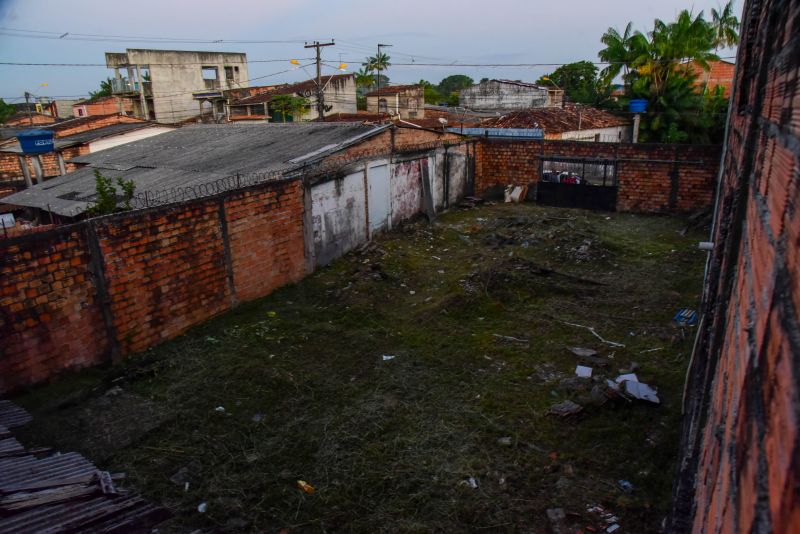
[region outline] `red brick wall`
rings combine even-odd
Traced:
[[[4,152],[0,154],[0,181],[19,180],[23,178],[23,174],[19,159],[18,154]],[[72,158],[89,153],[89,148],[88,144],[84,144],[65,148],[59,151],[65,161],[65,166],[67,173],[74,170],[78,167],[68,161]],[[39,155],[42,165],[42,170],[45,177],[52,177],[61,175],[57,159],[56,152],[52,152]],[[36,184],[37,178],[33,162],[34,156],[24,156],[32,179]]]
[[[88,252],[85,228],[79,224],[54,231],[8,240],[0,246],[0,391],[6,391],[19,385],[41,382],[64,368],[89,365],[101,360],[108,347],[105,331],[89,266],[90,256]]]
[[[618,182],[617,207],[619,211],[647,212],[690,211],[709,206],[712,202],[719,161],[719,148],[711,146],[664,145],[601,143],[554,140],[532,141],[482,140],[477,144],[476,161],[476,194],[481,195],[489,188],[498,185],[523,185],[538,183],[541,159],[555,157],[588,158],[602,158],[616,161]],[[677,194],[673,207],[670,202],[673,175],[677,176]]]
[[[188,328],[234,306],[235,298],[240,301],[263,297],[277,287],[301,278],[306,272],[303,235],[303,189],[299,180],[270,182],[213,197],[165,207],[108,216],[46,232],[0,240],[0,394],[46,380],[64,370],[89,365],[110,357],[116,351],[122,354],[139,351],[180,334]],[[94,257],[99,278],[93,279],[88,266]],[[96,296],[106,290],[109,301],[104,305]],[[98,238],[92,239],[92,228]]]
[[[742,34],[745,38],[739,47],[736,78],[713,239],[715,245],[710,260],[703,305],[704,325],[700,330],[690,373],[673,512],[670,519],[674,532],[715,533],[740,532],[800,532],[800,282],[800,123],[798,116],[800,57],[797,46],[800,0],[766,2],[748,1],[744,8]]]

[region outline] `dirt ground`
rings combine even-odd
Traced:
[[[696,249],[706,232],[687,228],[686,218],[591,212],[526,205],[496,205],[445,214],[432,226],[423,220],[385,237],[294,285],[197,327],[185,335],[115,366],[80,372],[14,399],[32,411],[35,419],[19,436],[28,445],[48,445],[83,452],[109,470],[127,473],[126,484],[173,509],[176,515],[159,532],[352,532],[506,531],[511,532],[600,532],[617,523],[620,533],[658,532],[670,500],[684,377],[694,330],[670,323],[678,308],[698,306],[705,255]],[[629,370],[658,390],[659,404],[615,397],[604,381]],[[551,407],[569,399],[583,409],[568,417],[550,414]],[[567,350],[572,346],[593,349],[598,353],[587,361]],[[593,367],[593,379],[579,379],[574,375],[578,363]],[[298,479],[315,488],[312,494],[298,489]]]

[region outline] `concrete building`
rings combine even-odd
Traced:
[[[539,85],[517,81],[492,79],[484,81],[471,87],[461,90],[459,97],[459,106],[478,111],[510,111],[534,108],[541,108],[561,106],[563,101],[563,90],[553,87]]]
[[[544,139],[556,139],[607,142],[622,142],[629,141],[631,132],[630,120],[590,106],[574,104],[568,104],[563,107],[542,108],[511,112],[498,118],[486,119],[481,123],[480,128],[542,129]]]
[[[398,116],[402,119],[421,119],[425,117],[424,96],[423,88],[418,85],[399,85],[384,87],[370,92],[365,95],[367,100],[367,111],[373,113],[384,113],[394,116]]]
[[[224,115],[225,96],[224,91],[248,86],[248,74],[246,54],[242,53],[138,49],[129,49],[123,53],[106,52],[106,66],[115,70],[112,85],[113,94],[130,100],[135,116],[164,123],[178,123],[200,115],[209,115],[214,118]]]
[[[108,96],[94,100],[90,99],[77,101],[73,104],[71,114],[75,117],[82,117],[104,115],[120,113],[130,116],[134,115],[134,107],[131,99],[125,98],[118,96]]]
[[[229,106],[228,117],[232,120],[270,120],[274,122],[283,122],[283,118],[274,109],[270,104],[274,97],[280,95],[289,95],[306,98],[310,104],[307,110],[301,116],[287,116],[286,122],[295,122],[307,120],[313,120],[318,118],[317,104],[317,89],[315,79],[298,83],[278,86],[268,86],[262,91],[257,88],[249,88],[249,90],[232,90],[226,92],[226,97],[247,91],[253,94],[233,100]],[[322,76],[324,112],[325,116],[341,114],[355,114],[357,110],[355,76],[352,74]]]

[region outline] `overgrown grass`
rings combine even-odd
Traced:
[[[626,532],[655,532],[667,509],[676,453],[682,382],[694,334],[668,324],[678,307],[698,305],[704,256],[694,246],[701,236],[696,230],[682,237],[683,219],[563,210],[527,205],[501,205],[444,215],[434,226],[416,223],[332,264],[301,282],[211,321],[174,340],[113,367],[81,373],[18,398],[36,417],[23,436],[28,442],[84,451],[103,458],[103,467],[128,474],[128,484],[174,509],[176,516],[163,530],[294,531],[418,532],[486,530],[544,532],[547,508],[564,507],[575,526],[603,525],[586,511],[586,504],[602,504],[618,515]],[[608,369],[595,368],[596,376],[612,377],[636,363],[640,379],[658,388],[662,405],[624,402],[593,406],[587,390],[561,385],[561,379],[573,376],[577,359],[565,349],[570,346],[593,347],[612,361]],[[90,423],[97,413],[155,420],[116,444]],[[586,406],[580,418],[565,420],[546,415],[551,405],[569,398]],[[624,349],[604,345],[588,331],[564,322],[593,326],[607,339],[625,344]],[[307,480],[317,491],[309,495],[296,488],[296,480]],[[109,397],[104,393],[118,385],[125,396]],[[623,478],[635,486],[626,494],[617,482]],[[205,515],[195,511],[200,501],[209,503]],[[169,481],[182,468],[184,482]],[[494,334],[528,341],[506,341]],[[148,409],[130,409],[139,401]]]

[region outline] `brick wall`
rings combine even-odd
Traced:
[[[113,356],[142,350],[174,336],[241,301],[262,297],[281,285],[300,279],[306,272],[303,236],[303,189],[299,180],[281,180],[207,198],[179,204],[99,218],[45,232],[2,240],[0,249],[0,393],[41,382],[65,370],[95,364]]]
[[[670,521],[672,532],[716,533],[738,532],[779,533],[800,532],[800,266],[800,122],[798,116],[800,61],[799,41],[800,0],[751,2],[744,6],[742,34],[744,38],[740,44],[713,239],[715,244],[706,280],[703,309],[704,315],[688,379],[679,469]]]
[[[476,194],[481,195],[495,185],[526,185],[538,183],[541,159],[557,157],[568,158],[607,159],[615,161],[618,181],[617,206],[618,211],[649,212],[690,211],[709,206],[712,202],[719,161],[719,147],[709,146],[602,143],[553,140],[517,141],[483,139],[477,143],[476,162]]]
[[[23,177],[23,173],[18,154],[5,152],[0,152],[0,181],[18,180]],[[61,154],[65,162],[65,168],[67,172],[75,170],[78,167],[68,161],[72,158],[89,153],[89,148],[88,144],[81,144],[56,151]],[[51,177],[61,175],[56,152],[50,152],[38,156],[41,162],[43,173],[45,177]],[[36,156],[30,156],[24,156],[29,170],[29,174],[35,183],[37,180],[36,172],[33,161]]]

